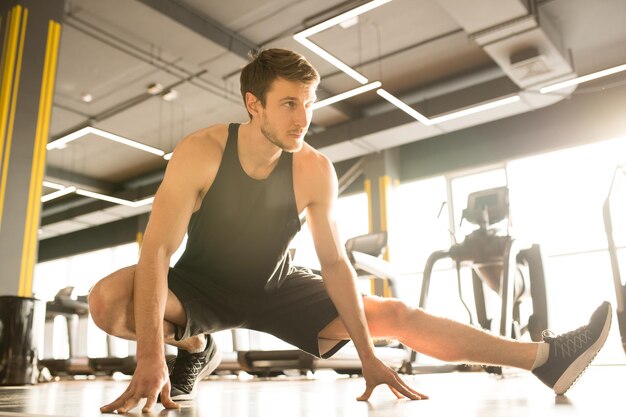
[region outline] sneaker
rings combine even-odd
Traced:
[[[570,332],[557,336],[548,330],[544,331],[543,336],[544,342],[550,344],[550,353],[546,363],[531,371],[558,395],[564,394],[578,379],[586,369],[606,341],[611,323],[612,315],[612,309],[610,303],[605,301],[592,315],[588,324]]]
[[[176,401],[193,400],[197,393],[197,383],[203,379],[215,370],[221,361],[221,354],[214,341],[211,335],[206,335],[207,342],[206,347],[202,352],[196,353],[192,353],[179,349],[170,377],[171,387],[170,396],[172,400]]]
[[[166,355],[166,365],[168,369],[168,375],[171,375],[172,371],[173,371],[174,365],[176,361],[176,356],[170,355]]]

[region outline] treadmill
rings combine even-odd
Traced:
[[[132,375],[136,366],[136,357],[132,355],[125,357],[115,357],[111,356],[95,358],[91,358],[87,356],[86,348],[79,338],[86,333],[86,323],[89,316],[89,308],[87,295],[75,295],[74,286],[69,286],[58,291],[53,300],[46,303],[46,325],[51,326],[57,316],[65,317],[68,345],[68,357],[63,359],[45,358],[39,361],[39,369],[47,368],[52,376],[59,377],[82,375],[111,375],[116,372]],[[112,352],[112,341],[111,336],[107,335],[107,352]],[[47,345],[52,342],[51,338],[46,340]]]
[[[40,360],[38,365],[40,369],[47,368],[53,376],[76,375],[92,374],[93,370],[90,366],[88,358],[80,352],[78,337],[80,322],[86,320],[89,314],[88,305],[86,296],[74,296],[74,287],[70,286],[58,291],[53,300],[46,303],[46,312],[45,317],[46,327],[52,324],[57,316],[61,316],[65,318],[68,344],[69,357],[65,359],[59,359],[47,358]]]

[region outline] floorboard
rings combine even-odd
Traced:
[[[179,410],[166,410],[158,404],[149,415],[179,417],[297,417],[326,417],[345,416],[349,417],[468,416],[495,417],[538,416],[542,417],[565,416],[626,416],[626,404],[624,390],[626,383],[626,365],[615,366],[592,366],[575,386],[564,396],[556,396],[529,373],[506,369],[504,378],[477,372],[404,376],[405,380],[417,390],[429,395],[432,399],[421,401],[397,400],[387,388],[379,387],[368,403],[355,401],[364,388],[363,379],[338,376],[330,371],[318,372],[308,377],[282,377],[269,379],[226,377],[213,377],[200,383],[198,399],[187,403]],[[0,416],[29,417],[50,416],[84,417],[101,416],[99,406],[115,399],[125,388],[129,381],[101,378],[93,380],[70,380],[45,383],[27,387],[0,387]],[[141,408],[134,408],[128,415],[141,416]]]

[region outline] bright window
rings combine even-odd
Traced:
[[[591,311],[603,300],[610,300],[615,308],[615,294],[602,213],[603,204],[608,194],[615,166],[626,162],[626,137],[568,149],[513,161],[508,166],[515,235],[540,244],[544,253],[551,327],[558,332],[569,330],[586,322]],[[618,326],[614,325],[606,345],[599,355],[599,362],[623,363],[625,359],[620,341]],[[614,213],[616,231],[619,237],[626,234],[620,227],[624,225],[625,215],[619,212]],[[618,199],[626,197],[626,188],[621,196],[615,195]]]
[[[63,288],[73,286],[75,295],[86,295],[91,287],[99,280],[116,270],[136,263],[138,258],[138,250],[136,242],[124,245],[96,251],[41,263],[35,266],[33,282],[33,293],[35,297],[45,301],[53,300],[57,292]],[[107,355],[106,346],[106,336],[90,319],[85,323],[80,323],[77,344],[77,354],[92,357],[101,357]],[[61,317],[57,317],[52,325],[47,325],[46,334],[47,344],[40,350],[45,358],[67,358],[69,353],[65,320]],[[128,342],[114,338],[113,346],[114,352],[108,353],[115,356],[127,356],[131,348]]]
[[[335,219],[338,229],[341,244],[351,237],[362,235],[368,233],[368,208],[367,195],[364,193],[359,193],[338,198],[335,208]],[[301,230],[292,241],[290,247],[296,250],[294,261],[297,265],[304,266],[315,269],[319,269],[319,261],[316,254],[310,230],[306,221]]]
[[[446,182],[445,177],[436,177],[429,179],[402,184],[397,188],[395,201],[396,205],[393,211],[394,215],[389,217],[389,234],[390,258],[402,274],[423,271],[427,259],[433,251],[449,248],[450,244],[448,206],[443,204],[447,201]]]
[[[603,248],[607,246],[602,217],[602,205],[608,194],[611,181],[616,165],[621,162],[626,162],[626,139],[602,142],[518,160],[509,163],[508,168],[511,191],[511,203],[514,209],[514,225],[516,234],[540,242],[548,255],[584,251]]]

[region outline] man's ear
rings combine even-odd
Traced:
[[[261,106],[261,102],[260,101],[255,95],[250,92],[246,92],[245,96],[246,108],[249,113],[254,117],[259,117],[259,106]]]

